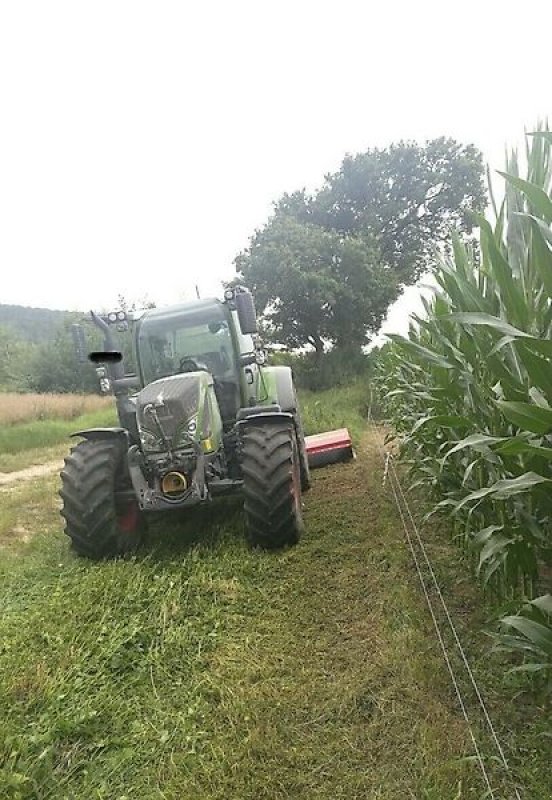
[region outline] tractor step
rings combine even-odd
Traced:
[[[322,467],[334,463],[345,462],[354,458],[355,456],[350,435],[346,428],[335,430],[305,437],[306,448],[308,457],[309,466],[312,468]]]

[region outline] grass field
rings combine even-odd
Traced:
[[[96,396],[64,395],[17,395],[0,393],[0,427],[0,472],[8,473],[23,469],[29,466],[63,458],[71,444],[70,437],[73,432],[80,429],[116,425],[117,421],[113,399]],[[349,424],[354,440],[358,440],[363,423],[360,412],[363,407],[363,389],[360,383],[352,387],[347,412],[343,410],[339,390],[330,390],[324,393],[323,402],[317,394],[304,391],[301,396],[305,426],[309,434]],[[16,422],[16,407],[19,400],[22,406],[20,417],[25,422]],[[40,418],[40,413],[46,413],[49,408],[53,416],[44,419]],[[82,408],[87,413],[78,413]],[[42,404],[39,398],[45,398]]]
[[[70,446],[70,436],[74,431],[90,427],[102,427],[116,424],[116,414],[112,399],[93,396],[90,403],[85,403],[83,407],[93,409],[75,416],[69,416],[69,409],[78,410],[78,396],[67,395],[66,398],[75,398],[75,404],[67,403],[66,408],[68,417],[61,416],[61,408],[57,409],[59,415],[46,419],[33,418],[25,422],[4,423],[0,425],[0,472],[12,472],[34,464],[39,464],[62,456]],[[20,395],[24,404],[27,395]],[[0,404],[3,397],[0,393]]]
[[[185,516],[159,517],[151,526],[146,543],[133,559],[94,564],[74,558],[61,531],[56,476],[0,490],[0,797],[10,800],[124,800],[200,800],[375,799],[457,800],[482,797],[481,780],[471,759],[469,740],[415,579],[394,506],[382,486],[382,467],[372,436],[362,425],[363,390],[304,398],[307,427],[347,423],[355,430],[359,457],[355,462],[319,471],[305,500],[306,535],[297,547],[281,553],[252,552],[244,543],[240,501],[229,499]],[[503,664],[487,656],[479,630],[486,606],[460,564],[456,548],[428,530],[428,545],[515,771],[525,789],[525,800],[544,800],[552,795],[546,709],[522,694],[512,703],[512,686],[503,678]],[[483,738],[483,751],[491,757],[490,744]]]
[[[108,408],[112,405],[111,398],[95,395],[48,393],[41,394],[25,393],[0,392],[0,427],[36,421],[51,420],[71,420],[87,414]]]

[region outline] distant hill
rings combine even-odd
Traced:
[[[6,326],[15,331],[19,337],[34,343],[38,343],[53,339],[61,324],[69,317],[82,316],[73,312],[15,305],[0,304],[0,326]]]

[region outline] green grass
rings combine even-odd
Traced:
[[[19,471],[31,466],[45,464],[55,461],[61,461],[70,448],[70,440],[66,439],[63,443],[46,447],[32,448],[18,452],[12,453],[0,453],[0,473],[11,473]]]
[[[83,415],[72,420],[46,420],[17,424],[0,428],[0,472],[7,472],[22,468],[32,463],[43,463],[45,454],[38,451],[65,443],[69,446],[69,437],[73,432],[83,428],[108,426],[116,424],[116,413],[114,408],[109,408]],[[46,461],[51,456],[47,453]]]
[[[370,400],[369,388],[365,382],[361,380],[353,381],[347,389],[342,387],[316,392],[304,390],[299,391],[299,397],[305,433],[309,435],[343,427],[348,427],[355,445],[359,443],[363,430]]]
[[[11,472],[23,469],[32,464],[39,464],[62,458],[70,445],[70,436],[74,431],[89,427],[103,427],[117,424],[115,408],[110,408],[80,416],[72,420],[47,420],[18,424],[0,428],[0,472]],[[367,392],[365,384],[358,380],[348,389],[334,389],[316,393],[301,390],[300,396],[305,428],[308,434],[345,426],[350,428],[355,444],[359,441],[363,423],[362,414],[366,407]]]
[[[61,530],[54,477],[0,491],[0,797],[10,800],[116,800],[195,800],[374,799],[460,800],[482,796],[476,766],[463,758],[471,752],[469,742],[417,585],[393,504],[381,486],[382,467],[371,440],[360,433],[358,461],[315,472],[313,489],[305,498],[306,535],[297,547],[280,553],[262,553],[245,547],[240,500],[232,498],[183,515],[157,517],[141,550],[133,559],[95,564],[73,557]],[[485,669],[485,690],[509,751],[521,745],[512,761],[532,800],[547,799],[552,793],[543,709],[528,699],[512,704],[496,664],[487,658],[480,638],[481,599],[462,573],[455,547],[434,536],[430,549],[452,595],[477,670]],[[319,417],[356,424],[360,390],[331,394],[333,405]]]

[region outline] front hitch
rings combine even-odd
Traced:
[[[136,497],[141,510],[148,511],[175,509],[180,506],[190,506],[209,499],[209,493],[205,478],[205,454],[198,448],[196,465],[190,487],[181,496],[172,500],[160,491],[150,486],[145,477],[142,465],[143,458],[140,449],[136,444],[129,448],[127,457],[130,476]]]

